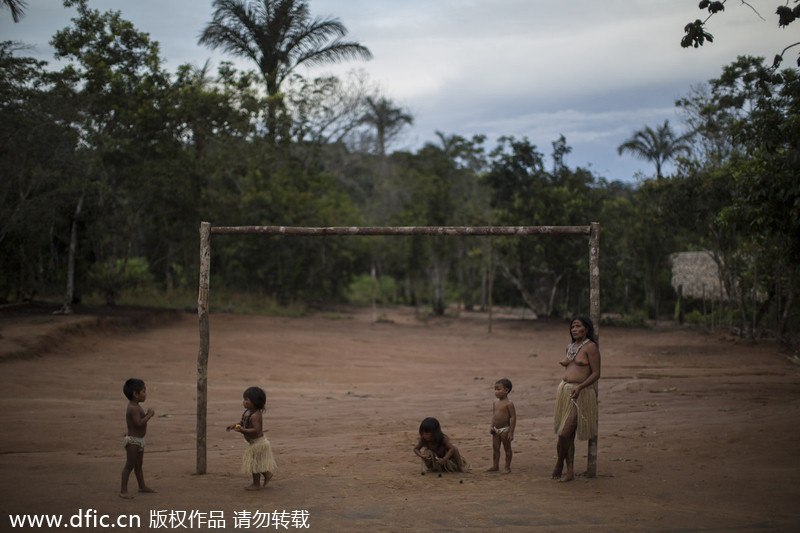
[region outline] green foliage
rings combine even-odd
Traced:
[[[359,305],[368,305],[372,303],[373,293],[373,283],[371,275],[364,274],[355,278],[347,289],[346,300],[351,303]],[[398,303],[398,287],[395,279],[387,276],[376,277],[374,292],[374,296],[376,304],[381,305],[394,305]]]
[[[675,303],[668,257],[676,251],[707,249],[718,259],[728,299],[725,312],[743,332],[768,327],[785,332],[797,327],[800,247],[800,79],[796,71],[768,69],[760,58],[741,58],[724,68],[719,78],[679,101],[693,135],[691,154],[667,124],[638,131],[631,139],[656,166],[655,177],[634,185],[608,181],[566,163],[571,150],[564,136],[552,142],[552,164],[528,139],[501,138],[494,149],[485,149],[483,136],[469,138],[437,132],[437,140],[414,152],[378,154],[363,135],[368,98],[381,103],[364,83],[346,86],[333,77],[307,81],[297,76],[284,86],[285,93],[263,94],[263,73],[241,72],[223,63],[216,72],[183,64],[172,76],[162,70],[157,45],[114,12],[101,14],[76,0],[78,15],[71,26],[53,36],[61,70],[49,71],[44,63],[18,56],[11,44],[0,44],[0,247],[0,299],[22,299],[47,294],[64,294],[63,283],[74,270],[74,300],[193,307],[198,268],[197,230],[202,220],[217,226],[396,226],[601,225],[600,277],[602,312],[620,317],[614,323],[640,326],[669,315]],[[527,306],[543,317],[588,313],[588,257],[585,238],[383,237],[312,238],[214,235],[212,239],[212,311],[297,315],[328,301],[371,302],[371,269],[376,269],[378,302],[412,304],[424,314],[442,315],[451,308],[486,308],[491,280],[494,305]],[[382,106],[404,125],[403,112],[387,99]],[[677,160],[678,172],[664,177],[660,163]],[[683,299],[681,311],[695,318],[696,302]],[[272,119],[279,121],[281,135],[271,139]]]
[[[94,263],[89,270],[89,280],[92,288],[96,288],[104,294],[107,305],[115,305],[117,296],[122,290],[137,287],[147,287],[152,281],[148,268],[148,261],[142,257],[137,258],[123,259],[119,258],[103,262]]]
[[[213,302],[210,303],[210,311],[216,313],[225,313],[289,317],[301,317],[308,313],[308,305],[301,301],[280,302],[268,295],[261,292],[244,292],[227,290],[223,287],[219,290],[215,290]]]
[[[772,321],[779,331],[785,331],[797,291],[798,265],[800,258],[800,182],[796,179],[800,168],[800,150],[796,141],[800,132],[800,79],[796,70],[788,69],[778,73],[765,66],[761,58],[742,57],[724,68],[721,76],[710,81],[708,93],[697,93],[678,102],[689,114],[700,145],[705,147],[698,160],[684,165],[681,174],[673,180],[671,211],[679,219],[684,212],[689,226],[705,230],[698,233],[697,242],[720,257],[721,272],[727,293],[735,303],[735,314],[741,331],[753,331],[772,308]]]
[[[214,11],[212,20],[203,30],[198,42],[214,49],[221,49],[231,54],[252,60],[258,68],[266,85],[268,118],[266,124],[271,142],[275,142],[279,130],[278,113],[283,106],[283,98],[280,93],[281,87],[290,75],[301,65],[310,66],[334,63],[350,59],[371,59],[371,52],[361,44],[344,40],[348,32],[346,28],[337,18],[311,18],[307,1],[296,0],[213,0]]]
[[[706,31],[706,24],[712,16],[725,10],[725,0],[719,1],[701,0],[697,6],[701,10],[708,11],[709,15],[703,20],[698,19],[685,25],[683,38],[681,40],[681,46],[685,48],[692,47],[697,48],[703,45],[705,41],[713,42],[713,36]],[[794,0],[795,8],[787,5],[778,5],[775,13],[778,17],[778,27],[784,28],[800,17],[800,4],[799,0]],[[796,42],[787,46],[780,54],[776,54],[774,58],[772,68],[776,69],[780,67],[785,53],[790,49],[800,44],[800,42]],[[763,18],[750,3],[743,1],[740,3],[750,8],[762,21]],[[797,66],[800,66],[800,55],[798,55]]]
[[[78,133],[69,124],[76,119],[74,101],[64,87],[64,78],[47,71],[45,62],[15,56],[15,44],[0,42],[0,166],[0,250],[0,271],[5,274],[0,279],[0,300],[9,296],[20,298],[50,289],[62,273],[58,258],[65,250],[65,236],[79,191],[74,175],[80,163],[73,153],[79,141]]]
[[[491,167],[484,179],[491,191],[491,204],[493,208],[493,223],[497,225],[567,226],[587,224],[598,219],[603,199],[602,191],[596,188],[594,175],[582,169],[572,170],[558,163],[562,158],[563,150],[561,143],[554,143],[554,172],[548,172],[545,168],[543,155],[526,139],[502,138],[493,153]],[[525,304],[539,315],[552,316],[556,309],[584,309],[588,304],[587,280],[588,276],[588,259],[585,252],[585,243],[577,239],[515,238],[496,239],[497,262],[499,271],[505,280],[516,288]]]
[[[713,35],[704,30],[704,21],[698,19],[693,22],[688,23],[684,28],[685,34],[681,41],[681,46],[685,48],[694,46],[693,47],[697,48],[706,42],[704,41],[713,42]]]
[[[663,178],[662,168],[665,163],[683,154],[691,154],[691,145],[687,142],[687,135],[677,136],[669,125],[669,121],[665,120],[664,124],[654,129],[648,126],[641,130],[634,133],[632,137],[619,146],[617,150],[620,155],[627,152],[638,158],[653,162],[656,168],[656,178]]]
[[[361,122],[371,125],[375,128],[376,149],[378,154],[382,156],[386,156],[386,146],[389,141],[398,134],[404,125],[413,124],[413,116],[409,113],[400,108],[396,107],[388,98],[384,97],[377,98],[369,97],[367,99],[368,108],[365,114],[361,118]]]
[[[605,316],[601,322],[602,325],[622,327],[645,328],[652,328],[651,324],[648,319],[646,312],[635,312],[633,313],[615,316]]]
[[[224,287],[215,285],[209,307],[211,313],[224,313],[287,317],[298,317],[306,315],[309,310],[303,302],[292,302],[285,305],[278,303],[275,299],[261,293],[231,291]],[[152,285],[127,288],[120,290],[116,297],[116,305],[123,306],[160,308],[180,310],[196,314],[197,306],[197,287],[185,287],[168,293]],[[86,295],[83,300],[84,304],[92,306],[105,305],[105,298],[101,294],[92,292]]]
[[[7,7],[10,11],[14,22],[18,23],[25,13],[26,4],[25,0],[4,0],[0,3],[0,7]]]
[[[706,325],[709,321],[709,317],[705,315],[698,309],[695,309],[684,315],[684,322],[691,325]]]

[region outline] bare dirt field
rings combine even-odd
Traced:
[[[559,484],[549,478],[556,458],[552,416],[555,389],[561,377],[559,362],[569,339],[567,322],[496,317],[490,334],[485,313],[418,321],[410,309],[385,310],[374,325],[369,310],[344,309],[301,318],[274,318],[212,314],[208,396],[208,473],[196,476],[196,382],[199,339],[197,315],[189,313],[122,313],[115,316],[0,313],[0,531],[11,531],[12,514],[60,514],[78,530],[101,531],[100,522],[139,517],[142,530],[211,530],[223,525],[230,531],[579,531],[798,531],[800,492],[800,368],[773,344],[739,341],[721,332],[707,333],[662,327],[648,330],[602,327],[601,332],[600,430],[596,476]],[[262,386],[269,396],[264,421],[279,466],[268,488],[253,493],[243,490],[250,477],[239,472],[244,439],[223,429],[242,416],[241,393],[250,385]],[[146,480],[158,493],[138,494],[134,477],[129,481],[136,497],[128,502],[118,497],[125,428],[122,383],[129,377],[144,378],[155,417],[149,423],[144,468]],[[473,466],[472,474],[423,475],[412,451],[421,419],[433,415]],[[511,475],[487,473],[491,458],[490,418],[495,380],[510,377],[518,418]],[[578,471],[585,470],[587,443],[579,441],[576,456]]]

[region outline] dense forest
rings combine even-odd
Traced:
[[[735,327],[742,335],[787,335],[800,327],[800,74],[793,68],[780,69],[761,58],[742,57],[678,101],[688,134],[677,135],[670,124],[642,128],[618,148],[653,162],[654,173],[630,184],[607,180],[587,169],[568,167],[568,139],[556,139],[543,151],[525,138],[504,137],[491,147],[481,135],[469,138],[437,132],[438,139],[414,152],[390,151],[392,141],[414,118],[360,76],[305,78],[294,67],[370,57],[367,47],[345,40],[346,30],[337,19],[311,19],[305,1],[273,0],[258,3],[215,1],[216,12],[201,38],[201,44],[252,59],[254,71],[240,71],[225,62],[215,72],[187,64],[170,73],[163,68],[157,45],[117,13],[91,10],[85,1],[65,2],[78,10],[72,24],[52,37],[59,69],[25,55],[19,43],[3,42],[0,51],[0,303],[56,297],[66,311],[91,293],[113,306],[126,291],[189,292],[198,285],[199,225],[375,226],[600,225],[601,309],[624,322],[668,317],[701,323],[713,307],[716,321]],[[452,308],[483,309],[491,286],[494,304],[528,307],[539,316],[564,316],[589,310],[588,246],[585,238],[514,237],[339,237],[323,238],[215,236],[212,261],[214,290],[256,294],[283,304],[301,302],[310,306],[355,299],[356,288],[376,272],[381,303],[417,305],[439,315]],[[722,293],[704,298],[681,298],[671,279],[674,252],[707,250],[717,266]],[[662,175],[666,161],[675,162],[673,175]]]

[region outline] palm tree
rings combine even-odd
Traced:
[[[653,162],[656,167],[657,180],[662,178],[662,165],[682,153],[691,154],[691,146],[688,141],[688,135],[676,136],[669,125],[669,121],[665,120],[664,124],[654,130],[648,126],[643,130],[636,131],[631,138],[626,141],[617,148],[618,154],[621,155],[625,152],[629,152],[637,158]]]
[[[213,49],[219,48],[234,55],[251,59],[258,67],[265,80],[268,97],[268,126],[270,134],[274,138],[280,86],[300,64],[315,65],[334,63],[348,59],[369,59],[373,56],[368,49],[356,42],[342,41],[348,30],[338,19],[311,19],[307,2],[300,0],[214,0],[212,5],[215,9],[212,20],[202,32],[199,42]]]
[[[4,5],[10,9],[12,16],[14,22],[17,23],[24,14],[24,10],[27,6],[25,0],[0,0],[0,5]]]
[[[391,101],[383,96],[377,99],[368,96],[367,103],[369,108],[366,114],[362,117],[361,122],[368,124],[374,127],[376,132],[376,145],[379,155],[386,156],[386,145],[402,128],[405,124],[413,124],[413,116],[402,109],[398,107],[394,107]]]

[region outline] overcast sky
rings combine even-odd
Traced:
[[[415,150],[436,138],[435,131],[469,137],[475,134],[487,134],[490,149],[499,135],[526,136],[550,161],[551,143],[563,134],[574,151],[565,160],[570,167],[584,167],[609,180],[634,181],[637,172],[653,176],[653,165],[616,152],[616,147],[645,125],[656,127],[668,118],[677,131],[683,126],[673,102],[697,85],[715,77],[740,54],[772,57],[800,37],[797,24],[779,30],[774,12],[778,0],[750,0],[763,18],[740,2],[728,2],[726,12],[713,16],[708,27],[715,41],[698,49],[682,49],[679,43],[686,23],[702,16],[697,0],[574,0],[567,2],[548,0],[308,0],[312,16],[339,18],[349,30],[348,38],[368,47],[374,56],[373,60],[300,72],[314,76],[330,73],[342,76],[355,69],[362,69],[393,101],[409,110],[415,118],[414,125],[390,148]],[[89,6],[100,11],[117,10],[158,43],[169,72],[186,62],[201,66],[209,59],[214,67],[229,57],[196,44],[200,33],[212,16],[211,0],[89,0]],[[48,43],[54,32],[69,25],[76,11],[63,8],[60,0],[27,0],[28,8],[20,23],[13,23],[8,9],[0,10],[0,39],[21,41],[34,47],[25,54],[53,62],[53,51]],[[256,68],[242,60],[234,61],[241,68]],[[794,52],[786,63],[794,64]]]

